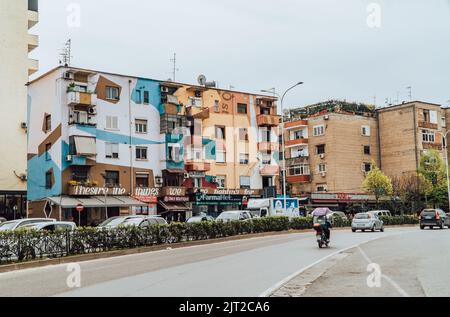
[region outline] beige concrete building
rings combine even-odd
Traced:
[[[378,110],[379,124],[381,163],[381,167],[384,173],[391,177],[400,177],[405,174],[417,171],[420,161],[420,157],[424,150],[433,149],[440,151],[444,157],[444,149],[443,138],[441,133],[445,133],[447,125],[446,110],[440,107],[441,105],[417,101],[384,108]]]
[[[27,186],[26,180],[27,166],[27,88],[28,76],[37,71],[38,67],[38,61],[29,59],[28,54],[38,46],[38,37],[28,32],[38,21],[38,0],[0,0],[0,59],[2,63],[0,70],[0,106],[1,110],[0,141],[2,148],[2,158],[0,162],[0,217],[13,218],[26,214],[26,201],[25,197]]]

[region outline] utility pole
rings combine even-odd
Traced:
[[[408,96],[410,101],[412,101],[412,88],[413,87],[409,86],[405,88],[408,90]]]
[[[179,70],[176,65],[177,65],[177,62],[176,53],[174,53],[173,58],[170,60],[173,64],[173,73],[172,77],[173,79],[171,80],[176,81],[176,74]]]

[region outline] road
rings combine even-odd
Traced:
[[[436,248],[428,248],[435,244],[437,239],[445,239],[449,242],[450,230],[426,232],[410,227],[388,228],[385,233],[352,233],[347,230],[332,232],[332,246],[328,249],[318,249],[313,232],[263,237],[191,247],[89,261],[79,263],[81,270],[81,288],[68,288],[67,281],[70,274],[67,265],[59,265],[0,274],[0,296],[111,296],[122,297],[133,296],[218,297],[253,297],[268,294],[305,269],[339,252],[347,252],[358,246],[364,247],[372,244],[381,245],[372,256],[378,260],[385,250],[390,250],[389,257],[398,254],[408,260],[409,250],[419,247],[425,252],[424,257],[437,257],[434,263],[436,268],[449,262],[448,251],[441,252]],[[420,245],[416,242],[424,237],[428,240]],[[429,277],[430,283],[435,283],[438,278]],[[399,253],[397,247],[404,251]],[[335,296],[341,295],[336,291]]]

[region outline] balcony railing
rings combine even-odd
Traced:
[[[258,145],[258,151],[261,152],[266,152],[279,151],[280,146],[278,143],[272,142],[259,142]]]
[[[209,118],[210,116],[210,109],[206,107],[196,107],[192,106],[187,108],[187,115],[192,117],[196,119],[199,119],[204,120]]]
[[[207,172],[211,170],[211,164],[206,162],[200,161],[187,161],[185,165],[185,169],[189,172]]]
[[[436,124],[424,121],[419,121],[418,124],[420,128],[432,129],[437,130],[438,128],[438,124]]]
[[[302,138],[298,139],[288,140],[285,141],[287,147],[289,147],[299,145],[307,145],[308,143],[308,139]]]
[[[291,175],[293,176],[288,175],[287,177],[287,181],[290,183],[305,183],[310,182],[311,178],[310,175]]]
[[[257,118],[257,122],[258,126],[278,126],[280,123],[280,116],[274,115],[258,115]]]
[[[303,156],[305,157],[299,157],[286,159],[286,166],[289,167],[298,165],[307,164],[309,163],[309,157]]]
[[[38,60],[32,59],[28,59],[28,72],[29,76],[30,76],[36,72],[37,72],[39,68],[39,64]]]
[[[287,122],[285,124],[285,129],[293,129],[297,128],[306,127],[308,126],[308,121],[306,120],[299,120],[295,121]]]
[[[38,47],[39,43],[39,36],[37,35],[29,34],[27,35],[28,53],[29,53],[34,50],[34,49]]]
[[[435,150],[442,151],[443,149],[443,145],[439,143],[429,143],[423,142],[423,149],[426,150]]]
[[[273,176],[278,175],[280,171],[280,167],[276,165],[266,165],[262,167],[260,171],[260,175],[265,176]]]

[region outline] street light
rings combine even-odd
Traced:
[[[450,181],[449,170],[448,151],[448,144],[447,139],[448,135],[450,132],[450,130],[447,130],[445,134],[439,131],[438,132],[443,138],[445,145],[444,143],[445,157],[446,170],[447,182],[448,200],[449,213],[450,211]]]
[[[287,210],[287,201],[286,180],[286,170],[285,149],[285,136],[284,129],[285,125],[284,118],[284,99],[289,91],[290,91],[298,86],[302,85],[305,83],[303,82],[299,82],[294,85],[286,90],[282,96],[280,97],[280,95],[276,93],[275,88],[273,88],[269,90],[261,90],[261,92],[272,93],[282,100],[281,101],[281,106],[280,104],[282,117],[281,128],[282,142],[283,164],[283,169],[282,167],[283,175],[283,185],[284,203],[284,207],[285,213]]]

